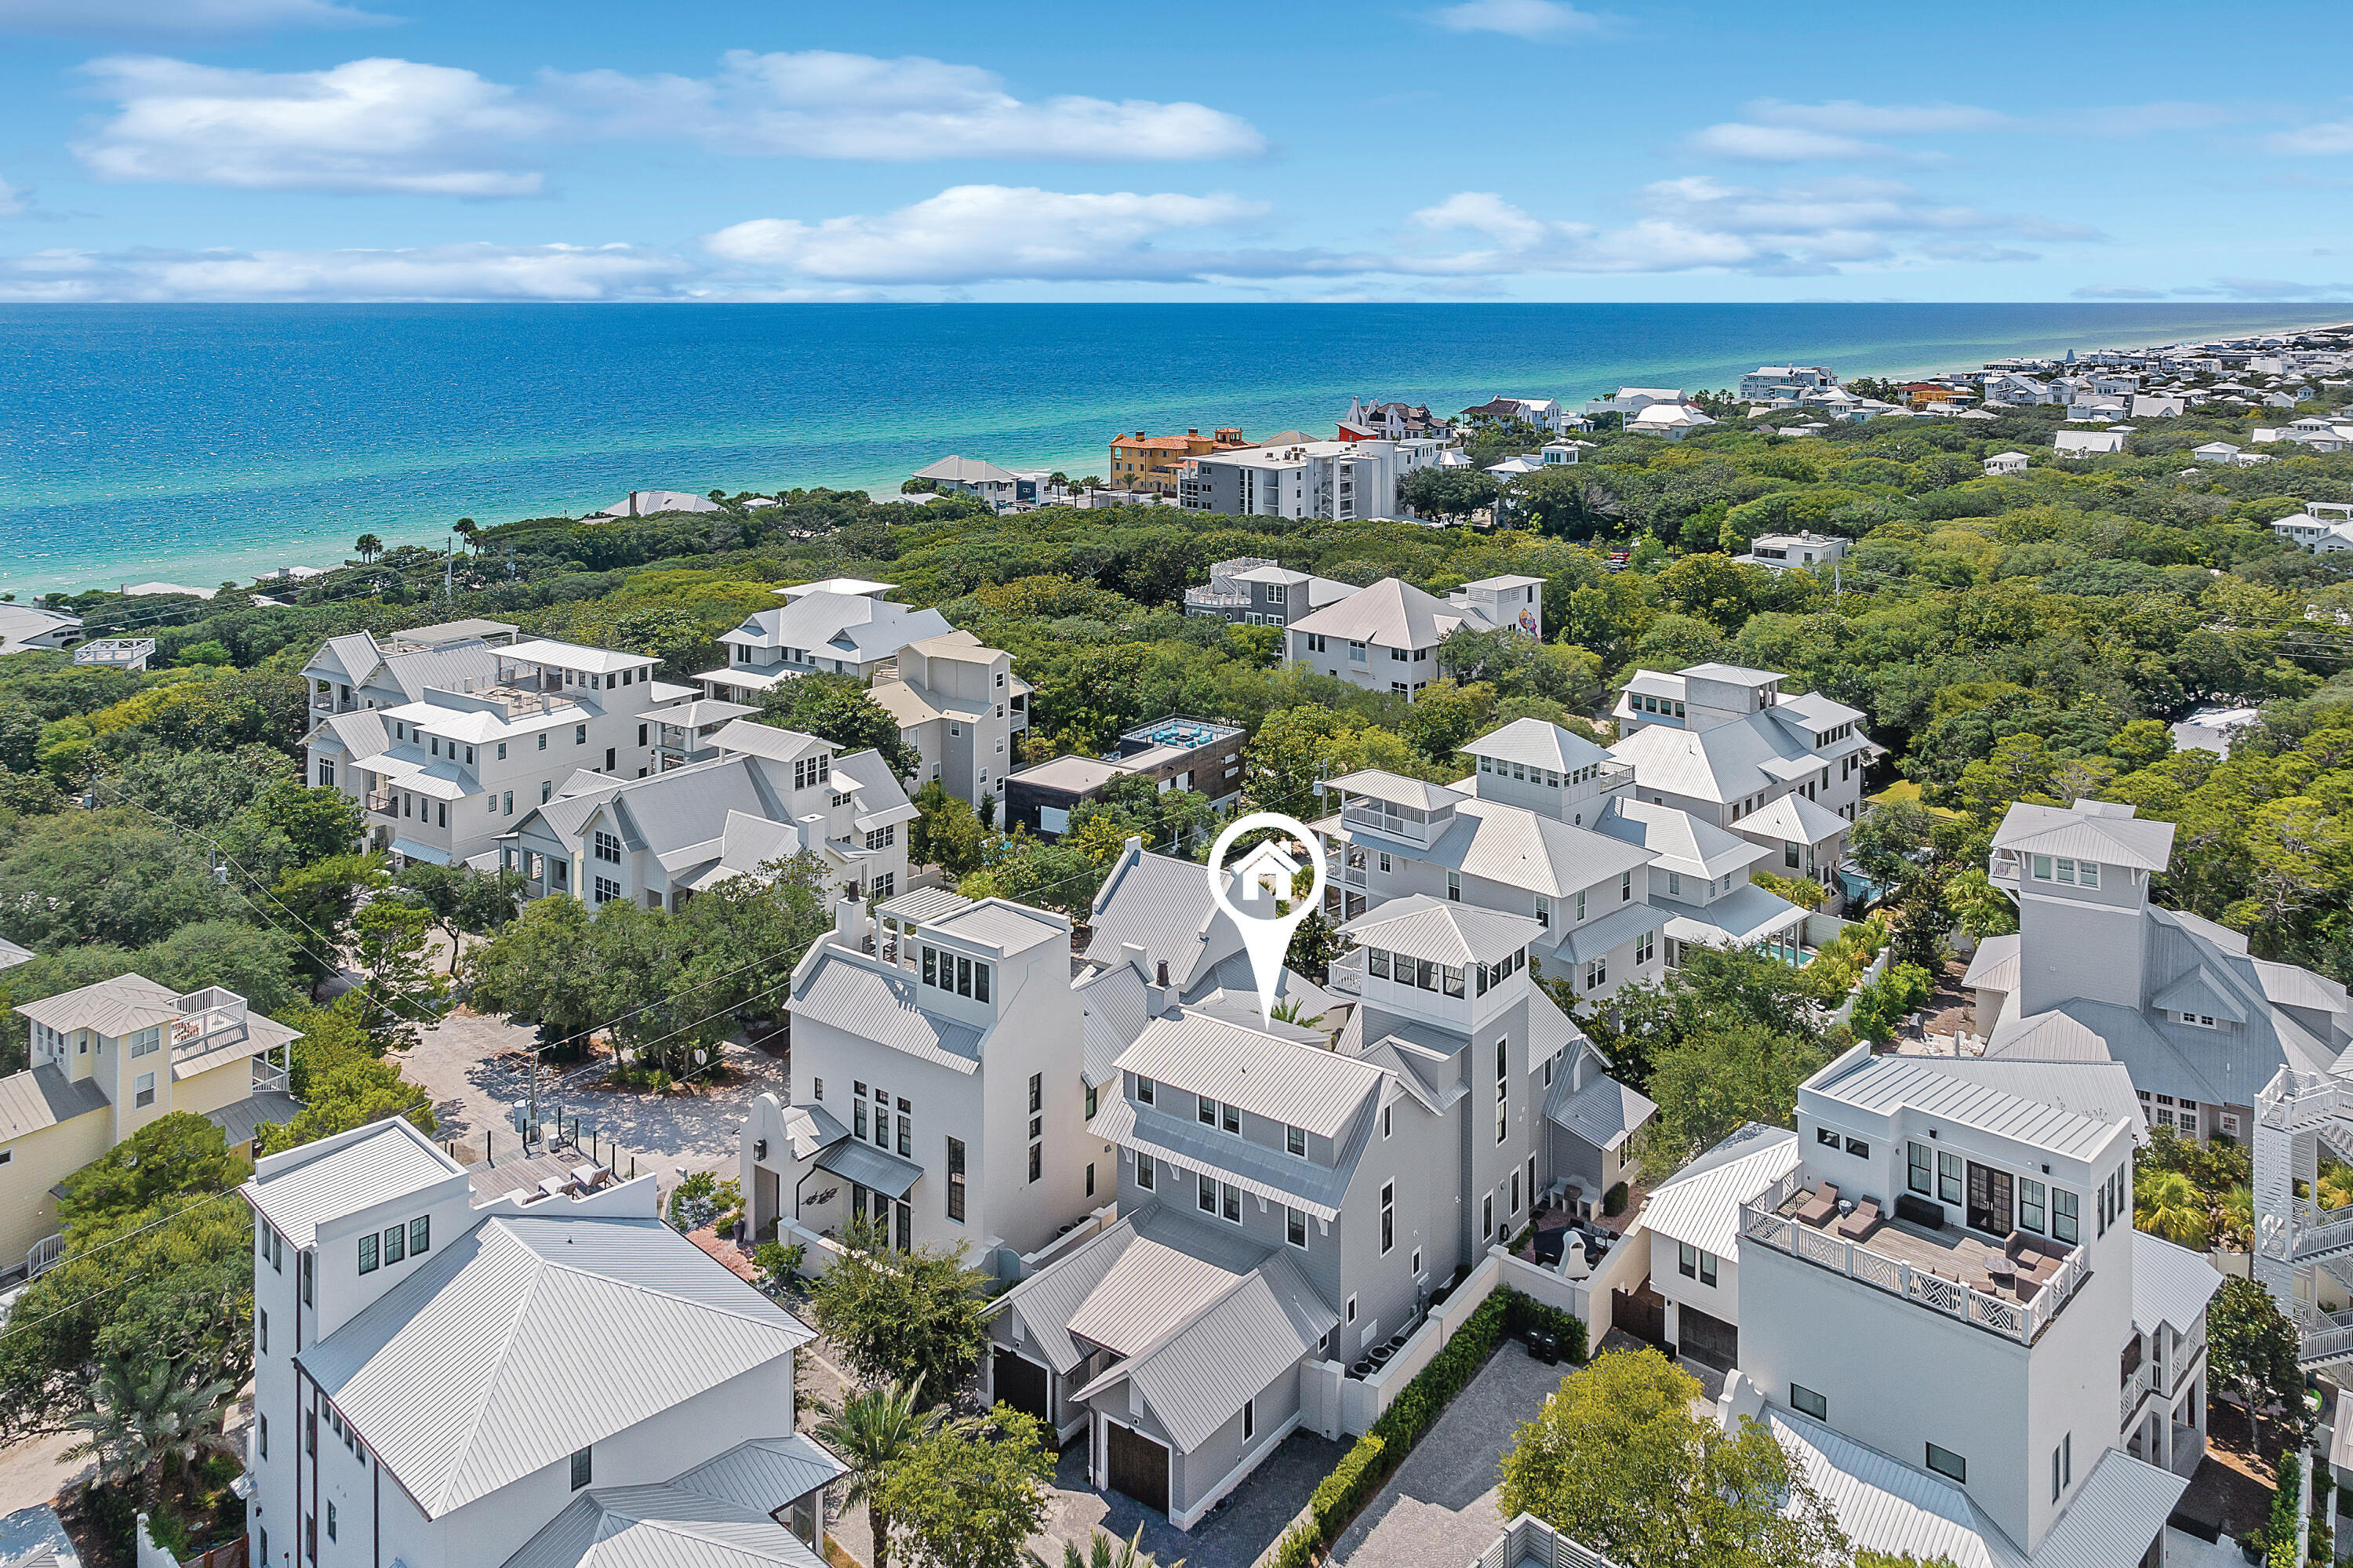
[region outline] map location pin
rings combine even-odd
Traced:
[[[1269,1023],[1284,957],[1298,924],[1320,905],[1326,880],[1324,858],[1319,841],[1296,819],[1276,812],[1255,812],[1231,822],[1215,842],[1206,870],[1215,903],[1232,918],[1241,938],[1258,987],[1262,1023]],[[1241,892],[1241,905],[1238,906],[1220,880],[1226,853],[1238,835],[1259,829],[1273,829],[1304,848],[1303,856],[1293,853],[1276,840],[1264,841],[1248,851],[1230,870],[1234,887]],[[1293,898],[1293,877],[1312,863],[1313,885],[1304,895]],[[1289,913],[1280,913],[1279,903],[1289,903]]]

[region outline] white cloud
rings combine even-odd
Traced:
[[[1155,242],[1168,234],[1254,223],[1265,212],[1264,205],[1225,196],[1061,193],[1029,187],[977,185],[954,187],[928,199],[881,215],[839,217],[812,223],[779,218],[747,220],[705,238],[711,254],[739,266],[778,270],[807,280],[870,284],[958,284],[1003,280],[1047,281],[1177,280],[1226,270],[1298,269],[1300,259],[1156,249]]]
[[[70,34],[166,35],[242,33],[283,26],[345,27],[385,24],[394,19],[325,0],[0,0],[0,30]]]
[[[1898,156],[1893,148],[1858,139],[1799,127],[1729,122],[1707,126],[1689,138],[1690,148],[1699,154],[1753,162],[1856,161]]]
[[[2027,253],[1990,247],[1992,238],[2090,238],[2082,228],[1929,202],[1906,185],[1845,178],[1768,190],[1690,176],[1650,185],[1636,195],[1637,220],[1614,230],[1583,223],[1537,218],[1491,193],[1463,193],[1413,215],[1413,222],[1430,235],[1471,231],[1491,241],[1486,247],[1450,252],[1408,254],[1394,260],[1396,270],[1440,274],[1532,272],[1653,273],[1723,269],[1770,275],[1831,274],[1851,265],[1901,265],[1926,260],[2023,260]]]
[[[2339,155],[2353,153],[2353,120],[2313,124],[2274,134],[2266,139],[2273,151],[2296,155]]]
[[[918,57],[888,59],[829,51],[758,54],[739,50],[724,55],[719,73],[709,79],[666,75],[636,78],[615,70],[543,74],[543,88],[586,123],[612,135],[689,135],[722,151],[740,154],[870,160],[995,157],[1094,161],[1214,159],[1256,156],[1266,149],[1263,137],[1244,120],[1198,103],[1063,96],[1026,102],[1007,92],[999,77],[980,68]]]
[[[1494,32],[1533,40],[1557,37],[1592,34],[1602,29],[1602,19],[1559,0],[1468,0],[1435,12],[1430,19],[1449,30]]]
[[[4,180],[0,180],[0,219],[16,218],[27,216],[31,210],[30,201],[22,190],[13,186]]]
[[[1768,124],[1803,129],[1838,135],[1924,134],[2000,129],[2015,124],[2009,117],[1986,108],[1944,102],[1907,105],[1873,105],[1852,101],[1835,101],[1816,104],[1800,104],[1768,99],[1753,101],[1744,111],[1751,119]]]
[[[414,249],[311,251],[137,251],[112,255],[58,249],[0,259],[0,301],[17,302],[232,301],[542,301],[588,302],[692,297],[699,291],[701,270],[685,258],[628,246],[502,246],[477,244]]]
[[[2272,279],[2224,277],[2213,279],[2211,287],[2175,289],[2177,294],[2212,297],[2216,296],[2251,302],[2339,301],[2353,299],[2353,282],[2310,283]]]
[[[499,151],[501,144],[549,131],[549,116],[515,100],[512,90],[466,70],[391,58],[364,58],[317,72],[269,73],[208,67],[160,57],[112,57],[84,67],[120,104],[120,112],[73,149],[95,175],[107,180],[338,192],[385,192],[480,197],[530,196],[543,188],[539,173],[514,167]]]

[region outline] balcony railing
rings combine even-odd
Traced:
[[[2157,1386],[2154,1366],[2145,1361],[2123,1384],[2119,1396],[2119,1429],[2129,1426],[2141,1403]]]
[[[365,809],[372,813],[388,816],[398,816],[399,796],[387,792],[371,792],[365,798]]]
[[[2018,1301],[1989,1294],[1873,1249],[1868,1245],[1815,1230],[1777,1212],[1802,1183],[1802,1171],[1792,1171],[1754,1202],[1740,1205],[1741,1236],[2017,1342],[2031,1345],[2068,1301],[2085,1276],[2081,1247],[2071,1254],[2031,1301]]]

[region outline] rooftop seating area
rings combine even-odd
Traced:
[[[2017,1233],[1997,1246],[1943,1221],[1941,1206],[1905,1195],[1892,1214],[1882,1213],[1876,1201],[1844,1198],[1827,1181],[1808,1186],[1802,1168],[1741,1209],[1741,1235],[2029,1345],[2068,1301],[2084,1275],[2080,1251]]]

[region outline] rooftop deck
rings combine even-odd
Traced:
[[[2025,1269],[2013,1265],[2001,1250],[1950,1225],[1936,1228],[1888,1216],[1856,1238],[1839,1233],[1840,1215],[1812,1224],[1798,1217],[1815,1192],[1797,1171],[1741,1209],[1740,1235],[1994,1333],[2031,1345],[2070,1299],[2085,1273],[2080,1246],[2049,1267],[2049,1258]]]

